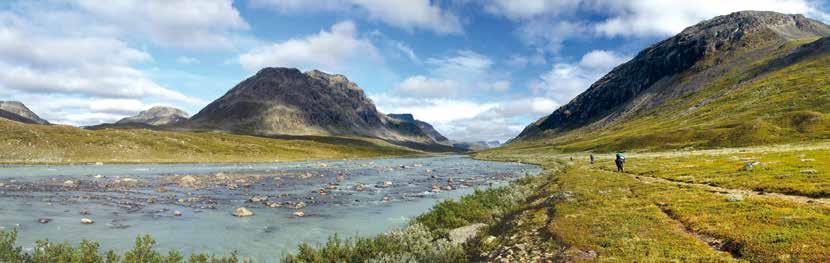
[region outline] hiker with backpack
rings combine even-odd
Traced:
[[[616,154],[615,163],[617,167],[617,171],[620,172],[624,172],[624,167],[625,159],[626,159],[623,152],[619,151]]]

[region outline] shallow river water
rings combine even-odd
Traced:
[[[0,230],[19,230],[18,244],[30,250],[36,240],[67,241],[75,243],[85,239],[101,241],[102,250],[123,251],[133,246],[136,235],[150,234],[156,241],[160,250],[179,249],[186,255],[195,252],[222,255],[237,251],[239,255],[261,262],[273,262],[286,253],[294,251],[300,242],[322,242],[337,232],[340,236],[372,235],[405,225],[412,218],[426,211],[437,202],[471,193],[475,189],[500,185],[526,175],[538,174],[542,169],[531,165],[473,160],[465,156],[442,156],[422,158],[400,158],[354,161],[335,161],[259,164],[174,164],[25,166],[0,166]],[[234,217],[231,212],[238,207],[246,207],[256,214],[250,217]],[[80,224],[82,217],[94,220],[94,224]],[[267,197],[267,200],[256,200],[251,197]],[[39,219],[48,219],[48,223],[40,223]],[[295,216],[301,210],[305,216]]]

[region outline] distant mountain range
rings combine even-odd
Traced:
[[[156,126],[165,125],[170,125],[179,123],[189,119],[189,115],[182,110],[173,107],[155,106],[145,111],[141,111],[138,115],[124,118],[116,122],[115,124],[143,124]]]
[[[304,73],[292,68],[265,68],[237,85],[221,97],[214,101],[190,118],[186,112],[175,108],[158,106],[141,112],[135,116],[124,118],[115,123],[90,126],[89,129],[124,128],[138,128],[180,130],[221,130],[235,133],[265,136],[280,136],[284,135],[299,136],[311,135],[318,136],[355,136],[381,139],[396,144],[420,150],[435,151],[457,151],[449,141],[429,124],[416,119],[410,114],[381,114],[362,89],[342,75],[330,74],[315,70]],[[48,124],[20,103],[2,103],[10,113],[0,112],[0,117],[27,123]]]
[[[629,61],[615,68],[567,104],[528,126],[512,141],[514,145],[537,144],[554,145],[566,150],[734,146],[830,138],[830,70],[830,27],[801,15],[788,15],[771,12],[745,11],[713,18],[693,26],[642,51]]]

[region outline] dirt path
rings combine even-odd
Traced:
[[[684,186],[700,188],[709,192],[720,194],[728,194],[741,195],[745,197],[751,196],[784,199],[798,203],[828,206],[830,207],[830,198],[814,198],[810,197],[769,192],[740,189],[727,188],[696,183],[691,183],[661,178],[630,173],[624,173],[627,175],[639,181],[646,183],[660,183],[675,184]]]

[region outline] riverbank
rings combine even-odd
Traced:
[[[421,155],[425,153],[375,139],[342,137],[312,136],[284,136],[273,138],[241,135],[219,132],[166,131],[143,129],[112,129],[90,130],[60,125],[29,125],[0,119],[0,144],[4,150],[0,152],[0,164],[84,164],[107,163],[265,163],[322,160],[362,159]]]

